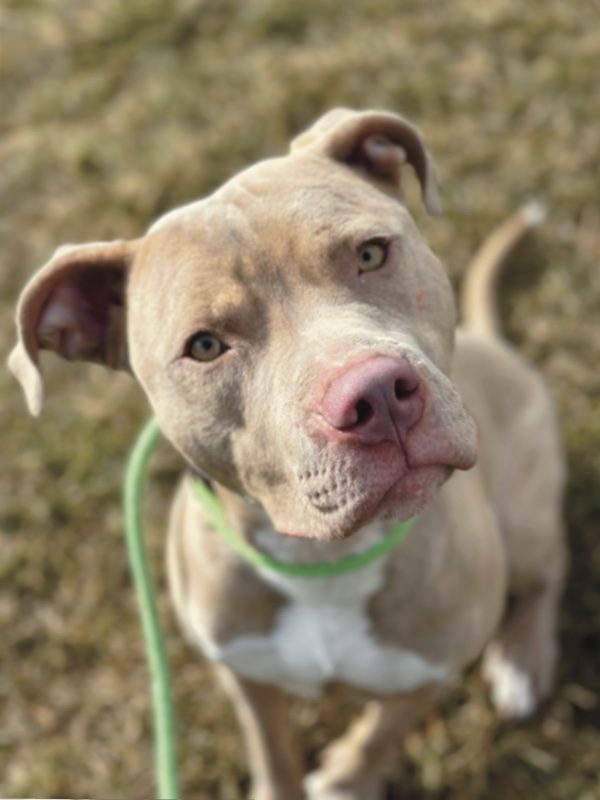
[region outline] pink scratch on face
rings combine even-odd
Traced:
[[[417,294],[416,299],[418,314],[421,319],[424,315],[424,305],[425,295],[424,291],[419,291]]]

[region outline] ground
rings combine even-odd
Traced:
[[[546,203],[549,220],[512,258],[502,297],[502,314],[508,337],[544,371],[559,410],[570,467],[566,511],[572,560],[561,624],[562,658],[555,695],[528,725],[501,725],[493,714],[476,667],[409,739],[388,797],[418,800],[592,800],[600,795],[599,654],[600,494],[600,274],[597,261],[600,250],[597,56],[600,46],[597,2],[548,0],[543,5],[506,0],[435,2],[431,0],[299,0],[293,3],[273,0],[89,0],[5,0],[0,10],[2,92],[0,122],[0,234],[2,238],[0,350],[6,354],[13,343],[12,310],[22,282],[60,243],[137,236],[162,211],[208,192],[243,165],[284,150],[290,137],[331,106],[382,107],[400,111],[421,126],[439,165],[446,216],[439,221],[418,218],[457,286],[470,254],[493,226],[530,197]],[[149,409],[129,377],[46,358],[48,401],[39,421],[28,417],[15,381],[0,370],[2,441],[0,480],[0,552],[2,652],[0,659],[0,797],[148,798],[153,796],[148,679],[122,539],[120,485],[126,451]],[[157,458],[149,501],[149,538],[176,685],[183,795],[187,798],[241,800],[248,785],[243,756],[233,716],[206,668],[180,638],[164,588],[162,556],[165,510],[180,463],[165,447]],[[348,717],[335,706],[298,703],[293,710],[312,762],[316,750]]]

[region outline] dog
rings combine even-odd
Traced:
[[[407,209],[401,184],[408,166],[414,169],[428,213],[441,212],[434,163],[419,131],[402,117],[386,112],[330,111],[291,143],[290,154],[258,163],[233,178],[207,198],[165,214],[139,239],[63,247],[26,285],[17,308],[18,342],[9,360],[33,414],[40,413],[43,395],[38,351],[51,350],[70,360],[87,360],[131,371],[145,391],[162,430],[193,468],[182,479],[171,512],[167,562],[176,614],[188,639],[212,662],[236,708],[247,748],[254,800],[368,800],[379,797],[400,742],[457,674],[481,654],[493,702],[502,717],[530,716],[550,690],[556,659],[556,619],[566,562],[561,515],[564,467],[555,415],[542,379],[502,340],[494,310],[494,287],[504,253],[536,220],[536,209],[519,212],[489,239],[467,276],[463,326],[456,331],[456,308],[449,280]],[[314,697],[340,683],[365,700],[364,709],[346,733],[326,748],[319,768],[307,776],[285,711],[289,693]],[[409,517],[413,528],[395,546],[351,572],[310,575],[291,574],[247,557],[247,551],[281,564],[335,564],[372,551]],[[243,544],[242,553],[217,531],[198,494],[198,474],[208,482],[221,514]]]

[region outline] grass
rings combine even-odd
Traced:
[[[501,725],[494,716],[475,668],[407,742],[407,758],[397,767],[396,784],[408,800],[592,800],[600,794],[600,743],[598,697],[600,462],[600,339],[597,325],[600,303],[597,118],[598,97],[593,57],[600,49],[596,2],[549,0],[542,6],[507,0],[436,2],[275,0],[90,1],[5,0],[0,11],[3,112],[0,116],[0,229],[4,264],[0,279],[0,348],[7,353],[13,341],[12,314],[17,294],[27,276],[61,243],[138,235],[161,211],[206,193],[248,162],[282,151],[295,133],[332,105],[399,109],[421,127],[440,165],[446,216],[438,223],[417,216],[456,284],[474,248],[494,225],[532,195],[548,204],[549,222],[516,255],[501,298],[507,334],[546,374],[560,411],[570,469],[566,509],[573,562],[561,622],[563,654],[556,694],[536,719],[524,726]],[[0,455],[0,624],[4,635],[0,668],[0,797],[148,798],[153,795],[147,676],[122,539],[120,484],[126,450],[148,410],[140,392],[126,376],[45,360],[49,401],[39,422],[28,418],[14,380],[1,371],[3,449]],[[180,719],[182,785],[185,797],[241,800],[248,785],[237,727],[206,666],[184,645],[174,623],[161,576],[165,509],[179,468],[178,457],[164,450],[159,459],[151,498],[149,538],[167,625]],[[350,708],[298,702],[293,713],[304,734],[309,758],[348,719]]]

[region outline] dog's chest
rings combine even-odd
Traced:
[[[262,576],[290,599],[280,612],[270,634],[241,636],[220,645],[203,640],[204,652],[248,678],[277,685],[289,692],[306,697],[318,697],[324,684],[335,681],[380,693],[394,693],[412,690],[428,682],[443,682],[449,674],[445,665],[431,663],[416,653],[377,642],[371,631],[371,620],[368,613],[368,600],[381,586],[385,565],[381,561],[355,573],[323,579],[290,578],[269,572]]]

